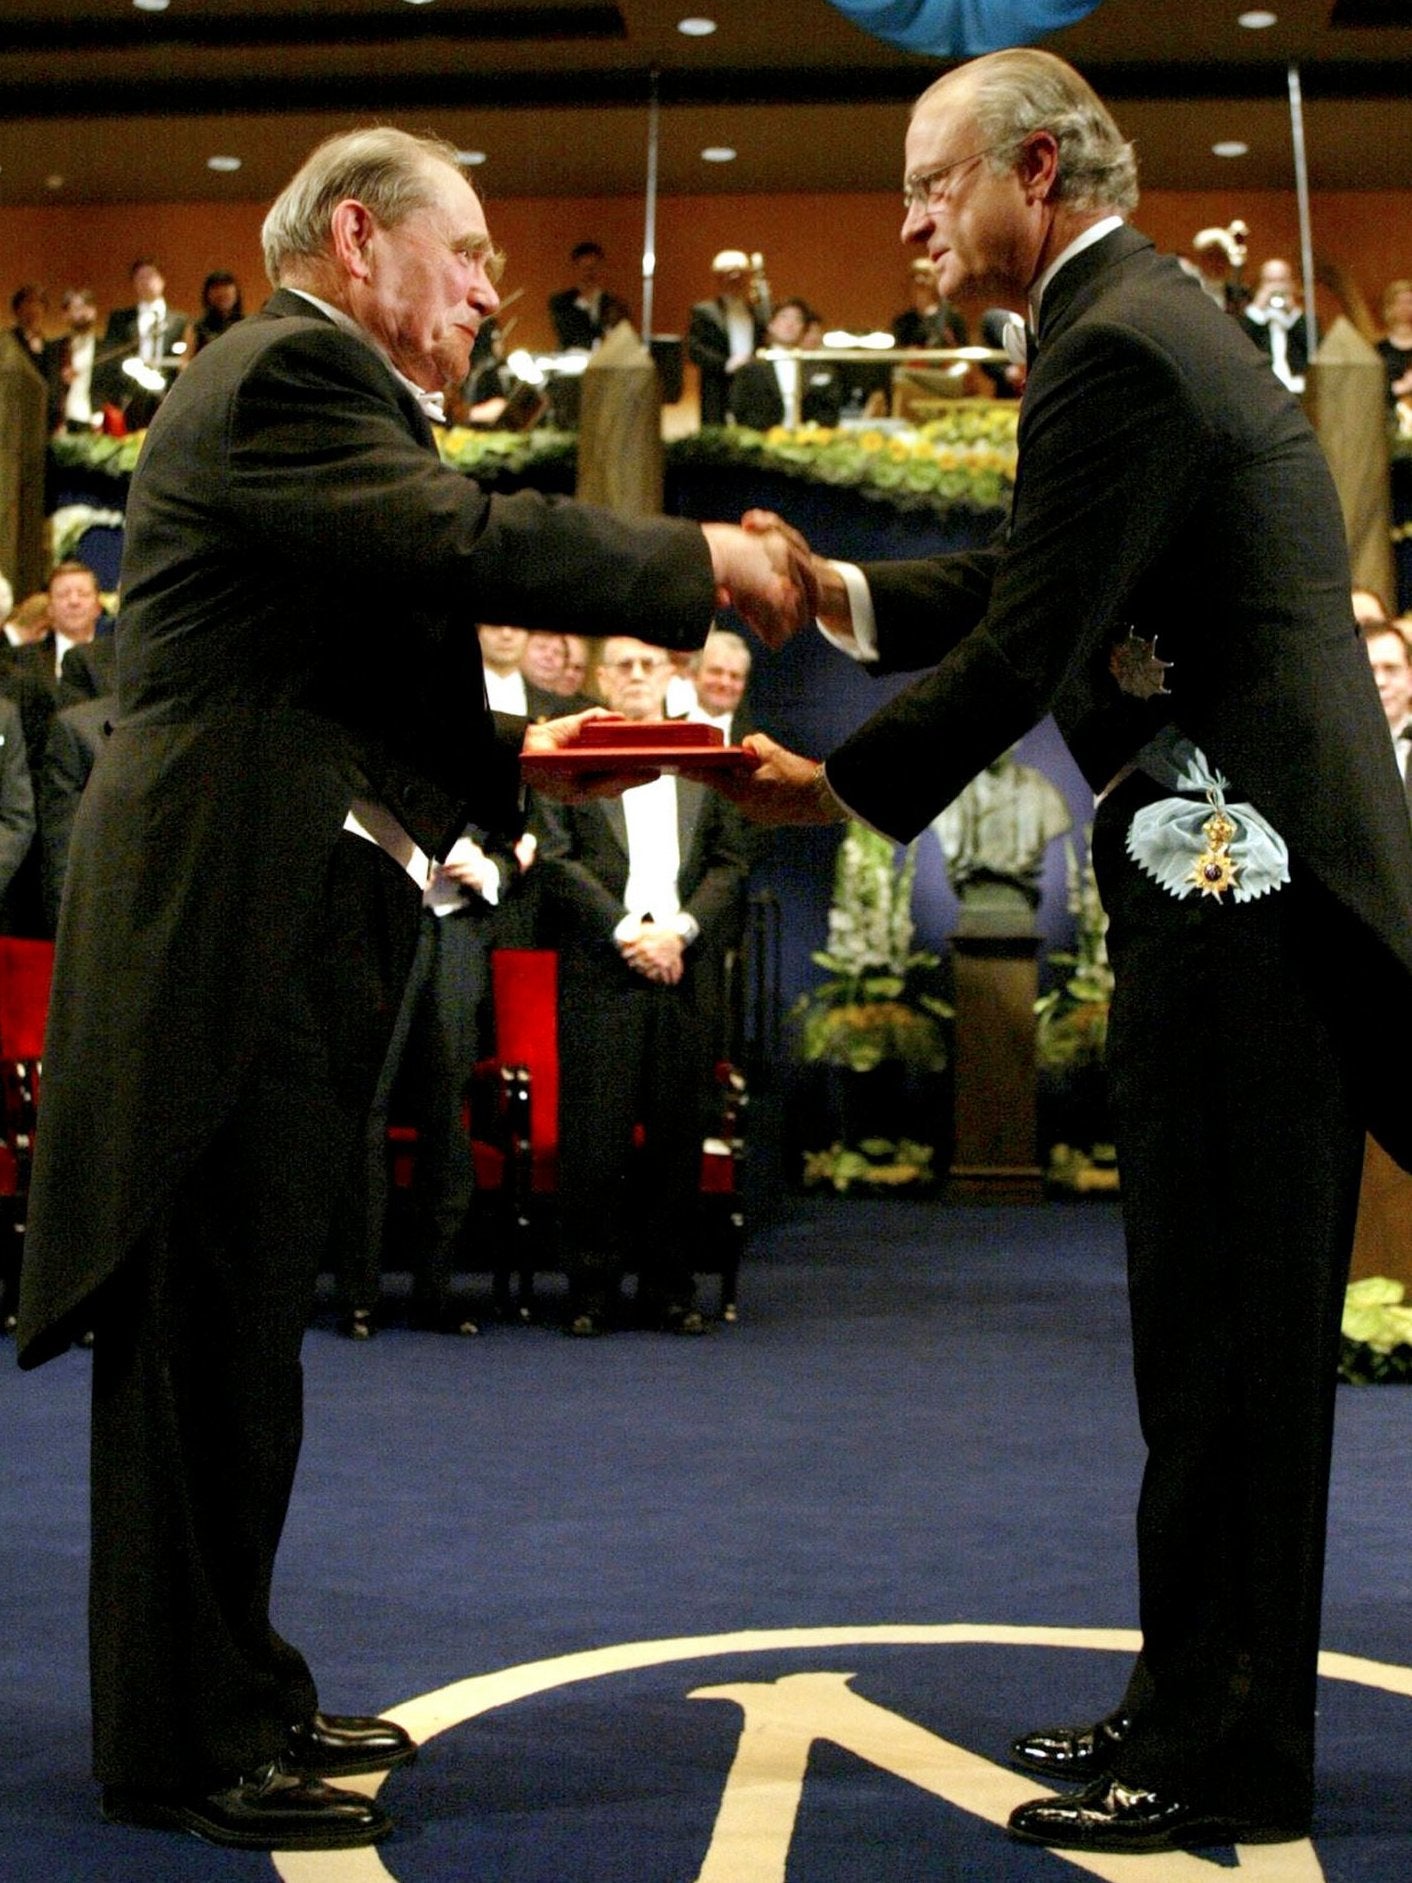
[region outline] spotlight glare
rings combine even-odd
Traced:
[[[1213,154],[1223,158],[1238,158],[1248,154],[1249,145],[1241,140],[1220,140],[1211,147]]]
[[[1274,12],[1263,8],[1254,8],[1241,13],[1238,17],[1238,24],[1243,28],[1250,30],[1262,30],[1275,26],[1278,17]]]
[[[703,149],[701,153],[702,160],[711,163],[721,164],[728,163],[735,160],[737,154],[734,148],[726,146],[711,146]]]
[[[716,21],[698,16],[690,16],[680,20],[677,25],[677,29],[681,34],[691,37],[704,37],[713,34],[717,29]]]
[[[487,153],[481,150],[463,149],[455,152],[457,163],[463,166],[477,166],[487,162]]]
[[[238,156],[226,154],[214,154],[207,159],[207,167],[214,172],[231,173],[238,171],[242,165],[242,159]]]

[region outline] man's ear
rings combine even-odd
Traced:
[[[1017,169],[1028,199],[1035,201],[1048,201],[1053,197],[1058,180],[1059,166],[1058,144],[1052,133],[1046,130],[1038,130],[1029,134],[1021,147],[1017,162]]]
[[[366,281],[369,277],[367,251],[377,226],[371,211],[356,198],[341,200],[333,209],[330,220],[330,242],[332,251],[342,271],[351,278]]]

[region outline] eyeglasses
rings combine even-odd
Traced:
[[[1006,141],[905,179],[902,191],[906,215],[922,212],[945,201],[953,186],[946,181],[970,167],[984,158],[1013,147],[1013,143]]]
[[[639,671],[645,675],[651,676],[664,671],[671,663],[659,657],[635,656],[601,663],[604,670],[626,678]]]

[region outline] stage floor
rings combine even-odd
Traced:
[[[294,1883],[932,1883],[1059,1878],[1071,1860],[1009,1843],[997,1820],[1038,1787],[1003,1765],[1013,1731],[1106,1710],[1121,1691],[1136,1618],[1130,1528],[1142,1456],[1130,1389],[1120,1230],[1111,1205],[987,1209],[828,1200],[797,1204],[754,1239],[742,1283],[742,1322],[696,1342],[634,1332],[579,1342],[542,1328],[491,1328],[469,1341],[391,1329],[360,1345],[317,1327],[307,1341],[308,1435],[277,1587],[276,1622],[310,1656],[328,1709],[396,1711],[426,1741],[420,1759],[382,1787],[399,1828],[380,1851],[300,1860],[220,1852],[181,1837],[104,1826],[89,1777],[83,1645],[87,1354],[76,1352],[31,1376],[0,1355],[3,1708],[0,1712],[0,1880],[13,1883],[170,1883],[281,1876]],[[1085,1874],[1188,1883],[1234,1868],[1265,1883],[1388,1883],[1412,1875],[1412,1502],[1407,1493],[1412,1394],[1397,1388],[1341,1388],[1326,1613],[1318,1820],[1311,1844],[1081,1866]]]

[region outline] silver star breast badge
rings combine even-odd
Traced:
[[[1148,640],[1129,628],[1126,639],[1113,644],[1109,656],[1109,670],[1121,690],[1133,697],[1144,700],[1170,694],[1170,689],[1164,684],[1166,672],[1176,663],[1159,658],[1156,653],[1156,635]]]

